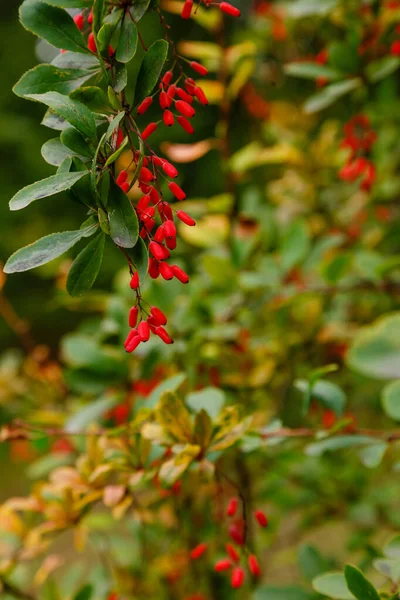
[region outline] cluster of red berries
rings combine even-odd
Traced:
[[[139,314],[139,307],[136,305],[131,308],[129,314],[129,325],[131,329],[124,343],[125,350],[129,353],[133,352],[137,348],[141,342],[147,342],[150,338],[151,333],[156,334],[165,344],[172,344],[173,340],[169,335],[164,327],[167,323],[167,319],[162,311],[156,307],[151,307],[148,314],[140,304],[140,296],[138,296],[138,303],[140,306],[140,320],[137,325]],[[136,271],[131,278],[131,288],[137,291],[139,284],[139,279],[138,274]],[[146,318],[142,319],[144,315]]]
[[[229,3],[224,1],[216,3],[211,0],[200,0],[199,5],[203,4],[207,7],[217,5],[222,12],[230,16],[235,17],[240,17],[240,10]],[[183,19],[189,19],[191,16],[194,4],[194,0],[185,0],[182,10],[181,15]]]
[[[245,580],[245,571],[241,563],[241,557],[237,548],[231,543],[226,543],[225,548],[228,556],[217,561],[214,566],[215,572],[230,572],[231,575],[230,580],[232,588],[236,589],[241,588]],[[244,529],[244,523],[242,519],[232,523],[229,528],[229,534],[231,539],[239,548],[243,548],[245,544]],[[251,554],[246,552],[248,569],[253,577],[258,577],[262,574],[259,562],[255,554]],[[239,505],[239,499],[233,496],[229,501],[226,512],[227,516],[235,519]],[[196,560],[203,556],[207,550],[208,546],[206,543],[201,543],[191,550],[190,556],[192,560]],[[268,519],[264,512],[260,510],[255,510],[254,516],[258,524],[263,528],[268,527]]]
[[[344,126],[344,132],[345,136],[341,143],[341,147],[350,149],[350,154],[346,164],[339,170],[339,177],[346,181],[354,181],[359,178],[361,178],[360,188],[366,191],[370,190],[376,178],[375,166],[369,157],[371,150],[377,138],[376,134],[371,127],[369,119],[365,115],[359,114],[350,119]]]
[[[73,18],[74,21],[79,30],[82,31],[84,30],[86,22],[85,15],[82,13],[77,13]],[[87,41],[87,46],[90,51],[96,54],[97,52],[97,48],[94,33],[90,30]],[[87,17],[87,24],[91,27],[93,23],[93,14],[91,9]],[[110,57],[114,55],[115,51],[111,44],[108,49],[108,54]]]

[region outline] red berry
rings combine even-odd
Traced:
[[[149,207],[150,201],[151,199],[149,195],[143,195],[139,201],[137,205],[137,209],[140,211],[144,211]]]
[[[186,117],[180,115],[180,116],[177,117],[177,120],[180,126],[189,134],[193,134],[194,132],[194,128],[186,118]]]
[[[194,93],[201,104],[206,105],[208,104],[208,100],[204,92],[201,87],[197,86],[194,89]]]
[[[147,167],[143,167],[140,169],[139,178],[140,180],[144,182],[150,182],[154,180],[154,175]]]
[[[260,526],[264,528],[268,526],[268,519],[264,512],[260,510],[256,510],[254,513],[254,516]]]
[[[190,63],[190,67],[195,71],[201,75],[204,76],[208,74],[208,69],[199,63],[195,61],[191,61]]]
[[[126,194],[128,193],[130,186],[129,182],[125,182],[121,184],[120,187],[124,192]]]
[[[173,219],[173,215],[172,210],[168,202],[160,202],[158,206],[158,210],[161,217],[166,219],[171,220]]]
[[[149,249],[151,253],[157,261],[161,261],[166,259],[169,257],[169,253],[167,249],[162,245],[154,241],[152,241],[149,245]]]
[[[173,342],[172,338],[168,335],[167,331],[162,327],[160,326],[155,329],[155,334],[159,336],[162,341],[167,344],[172,344]]]
[[[132,329],[133,328],[136,326],[138,314],[138,309],[137,307],[133,307],[130,309],[129,316],[129,325]]]
[[[229,555],[234,562],[239,562],[240,558],[239,554],[238,553],[234,547],[231,544],[227,543],[226,546],[226,550]]]
[[[143,321],[139,324],[138,329],[138,333],[140,338],[142,342],[146,342],[149,340],[150,334],[150,329],[148,323],[145,321]]]
[[[166,237],[172,238],[176,237],[176,228],[174,222],[171,220],[167,220],[164,224],[164,229]]]
[[[181,268],[176,265],[172,265],[172,270],[174,275],[181,283],[186,284],[189,282],[189,277]]]
[[[163,120],[165,125],[169,127],[173,125],[175,121],[175,119],[173,113],[169,110],[165,110],[163,113]]]
[[[138,332],[137,329],[133,328],[129,333],[126,339],[124,344],[125,348],[127,347],[134,338],[138,336]]]
[[[132,338],[132,339],[127,345],[126,343],[125,350],[129,353],[130,353],[134,351],[137,348],[141,341],[140,337],[137,335]]]
[[[146,127],[142,133],[142,139],[145,140],[156,131],[157,127],[157,124],[153,122]]]
[[[185,212],[181,210],[178,210],[176,213],[177,218],[179,219],[184,223],[189,226],[195,226],[196,224],[196,222]]]
[[[236,497],[232,497],[229,501],[227,509],[227,515],[231,517],[235,516],[238,506],[238,498]]]
[[[182,11],[181,15],[183,19],[188,19],[190,18],[193,5],[193,0],[186,0],[182,9]]]
[[[229,527],[229,534],[232,540],[240,546],[244,544],[244,537],[242,527],[235,523]]]
[[[157,190],[153,187],[152,187],[149,193],[150,194],[150,198],[153,203],[153,204],[157,204],[159,202],[160,198]]]
[[[176,167],[167,161],[164,161],[162,168],[167,176],[173,178],[177,177],[178,175],[178,170],[175,168]]]
[[[164,110],[170,107],[172,102],[172,99],[166,92],[162,91],[159,98],[160,107]]]
[[[116,182],[118,186],[126,182],[128,175],[127,171],[125,170],[121,170],[117,177]]]
[[[152,279],[156,279],[159,275],[159,270],[158,263],[155,259],[151,258],[149,258],[149,262],[148,271],[149,274]]]
[[[248,561],[249,569],[253,576],[258,577],[261,575],[261,571],[259,563],[257,558],[255,555],[251,555],[248,557]]]
[[[190,552],[190,556],[192,559],[196,559],[200,558],[206,551],[207,549],[207,545],[206,543],[202,543],[198,545]]]
[[[391,45],[390,49],[390,53],[395,56],[396,56],[400,55],[400,40],[395,40]]]
[[[131,289],[136,290],[139,286],[140,284],[139,279],[139,275],[137,271],[135,272],[134,272],[131,278],[130,285]]]
[[[92,24],[93,22],[93,14],[92,10],[91,10],[88,16],[88,24]]]
[[[162,82],[165,86],[169,86],[173,76],[173,72],[172,71],[167,71],[163,76],[162,78]]]
[[[84,27],[85,21],[84,16],[80,13],[79,13],[73,17],[73,19],[77,27],[81,32]]]
[[[168,89],[168,90],[167,94],[173,99],[175,97],[176,93],[176,87],[175,85],[171,85]]]
[[[122,130],[122,129],[119,128],[117,134],[116,145],[116,149],[120,148],[119,147],[122,143],[124,139],[124,134]]]
[[[240,17],[240,10],[230,4],[226,2],[221,2],[220,5],[220,10],[225,13],[231,16],[236,17]]]
[[[195,110],[190,104],[182,100],[177,100],[175,104],[177,110],[184,116],[190,118],[194,116],[196,111]]]
[[[98,52],[97,51],[97,49],[95,39],[93,32],[91,32],[88,37],[88,41],[87,46],[90,51],[94,53]]]
[[[226,558],[227,559],[222,559],[215,563],[214,570],[217,572],[221,572],[229,569],[232,567],[232,563],[230,559]]]
[[[159,226],[154,236],[154,240],[157,242],[163,242],[165,238],[165,234],[164,227],[162,224],[161,226]]]
[[[162,277],[166,280],[170,280],[174,277],[174,273],[171,267],[168,263],[164,262],[160,262],[159,265],[159,271]]]
[[[192,103],[194,99],[193,96],[190,95],[181,88],[177,88],[177,94],[180,98],[182,100],[190,104]]]
[[[234,589],[240,588],[243,584],[245,575],[244,570],[240,567],[235,567],[233,570],[231,578],[231,584]]]
[[[168,186],[170,190],[178,200],[183,201],[186,197],[186,195],[184,191],[174,182],[169,182]]]
[[[164,325],[167,323],[167,319],[163,312],[158,308],[156,307],[151,307],[150,310],[151,315],[155,318],[160,325]]]
[[[137,110],[137,113],[140,115],[144,114],[148,109],[151,105],[153,101],[153,98],[149,96],[150,97],[147,97],[142,101]]]

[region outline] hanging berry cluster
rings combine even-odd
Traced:
[[[44,103],[65,123],[66,131],[59,135],[66,161],[60,164],[51,156],[51,164],[57,164],[59,171],[50,181],[44,180],[19,192],[11,201],[11,209],[22,208],[34,200],[66,189],[89,210],[89,218],[78,232],[64,232],[53,236],[71,235],[71,243],[59,243],[63,252],[85,236],[97,235],[78,256],[72,266],[66,283],[70,295],[81,295],[93,285],[101,265],[105,236],[109,235],[126,256],[131,277],[130,286],[136,296],[128,318],[130,330],[125,342],[126,351],[131,352],[154,334],[167,344],[174,343],[166,328],[167,318],[158,307],[149,307],[142,297],[142,284],[147,273],[151,278],[176,279],[186,285],[190,276],[170,258],[177,245],[177,221],[192,228],[196,223],[190,215],[175,206],[187,196],[176,180],[179,174],[175,166],[154,151],[150,144],[150,137],[160,128],[178,125],[187,135],[195,134],[192,122],[198,106],[208,105],[208,100],[202,88],[193,77],[208,75],[207,67],[198,62],[189,60],[179,54],[160,8],[127,0],[118,4],[97,0],[93,5],[73,14],[42,0],[24,0],[19,13],[24,26],[61,50],[51,65],[40,65],[50,72],[44,81],[39,70],[29,72],[16,86],[23,84],[23,96]],[[43,239],[13,254],[6,266],[6,272],[26,270],[45,263],[61,253],[42,251]],[[147,10],[155,10],[165,31],[165,39],[156,40],[149,48],[141,35],[139,22]],[[126,90],[128,75],[126,64],[135,59],[139,41],[144,51],[144,56],[139,65],[134,96],[130,101]],[[240,16],[240,11],[225,1],[217,4],[222,12],[235,17]],[[118,169],[118,159],[123,151],[131,157],[129,168]],[[95,78],[98,86],[80,87],[79,77],[83,72],[86,81]],[[190,18],[193,2],[187,0],[184,5],[182,17]],[[65,25],[65,33],[58,35],[58,23]],[[146,118],[149,108],[153,117],[149,123]],[[39,83],[43,94],[35,94]],[[161,117],[153,120],[158,108]],[[142,194],[136,202],[137,190]],[[215,4],[205,1],[207,7]],[[75,6],[73,0],[67,6]]]
[[[341,147],[351,150],[346,164],[339,170],[339,177],[343,180],[352,182],[360,178],[360,186],[362,190],[369,191],[375,181],[376,175],[375,167],[370,157],[371,150],[376,140],[376,134],[371,127],[368,117],[362,114],[360,114],[351,118],[343,127],[345,136],[341,143]]]

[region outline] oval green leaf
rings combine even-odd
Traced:
[[[380,600],[380,596],[374,586],[368,581],[360,570],[355,567],[351,565],[346,565],[345,570],[345,577],[348,588],[355,597],[359,600]]]
[[[136,84],[135,95],[135,104],[139,103],[150,94],[158,81],[168,54],[168,43],[164,40],[157,40],[150,47],[145,55],[141,65]]]
[[[69,294],[74,297],[79,297],[91,289],[98,275],[102,262],[104,250],[105,239],[105,235],[101,232],[77,256],[72,265],[68,275],[66,287]]]
[[[315,578],[312,583],[314,590],[323,595],[336,600],[354,600],[354,595],[349,590],[346,583],[346,580],[343,573],[339,572],[328,572]]]
[[[116,245],[125,248],[130,248],[134,247],[138,240],[139,228],[137,216],[131,204],[129,199],[123,191],[113,182],[111,182],[108,204],[107,208],[108,210],[110,230],[111,236]]]
[[[35,67],[23,75],[13,88],[13,92],[18,96],[23,97],[29,94],[42,94],[51,91],[55,91],[67,95],[73,91],[94,75],[95,71],[89,71],[82,69],[61,69],[51,65],[43,64]]]
[[[120,36],[116,52],[116,59],[122,63],[128,63],[134,56],[136,52],[138,39],[138,34],[136,26],[127,13],[122,22]]]
[[[10,210],[19,210],[24,208],[36,200],[54,195],[62,191],[68,190],[79,180],[88,175],[88,171],[80,171],[82,172],[66,173],[59,173],[50,177],[27,186],[18,192],[10,201]]]

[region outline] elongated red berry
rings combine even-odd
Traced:
[[[173,178],[177,177],[178,175],[178,171],[175,166],[168,162],[169,161],[164,161],[162,168],[167,176]]]
[[[227,543],[225,547],[226,547],[226,550],[229,555],[234,562],[239,562],[240,558],[240,557],[238,553],[234,547],[231,544]]]
[[[256,510],[254,513],[254,516],[260,526],[264,528],[268,526],[268,519],[264,512],[260,510]]]
[[[93,22],[93,11],[91,10],[88,16],[88,24],[90,24],[90,26]]]
[[[159,264],[159,271],[162,277],[166,280],[170,280],[174,277],[174,273],[171,267],[168,263],[161,261]]]
[[[187,213],[181,210],[178,210],[176,213],[177,218],[187,225],[190,226],[195,226],[196,224],[195,220],[190,217]]]
[[[184,83],[187,93],[193,96],[195,95],[195,89],[196,85],[195,81],[191,78],[186,78]]]
[[[125,346],[125,350],[129,353],[133,352],[138,346],[140,344],[141,340],[138,334],[132,338],[132,340]]]
[[[91,32],[88,37],[88,41],[87,46],[90,51],[94,53],[98,52],[97,51],[97,49],[95,39],[93,32]]]
[[[201,75],[204,76],[208,74],[208,69],[201,64],[195,61],[191,61],[190,63],[190,67],[195,71]]]
[[[180,267],[176,265],[172,265],[172,270],[174,275],[181,283],[186,284],[189,282],[189,277]]]
[[[148,272],[151,278],[155,279],[159,276],[159,272],[158,261],[150,257],[149,260]]]
[[[165,234],[164,227],[162,224],[161,226],[159,226],[154,236],[154,240],[157,242],[163,242],[165,238]]]
[[[193,102],[194,98],[184,90],[181,88],[177,88],[177,94],[180,98],[182,100],[190,104]]]
[[[233,570],[231,578],[231,582],[232,588],[236,589],[240,588],[243,584],[245,575],[244,571],[241,567],[237,566]]]
[[[178,200],[183,201],[186,197],[186,195],[184,191],[174,182],[169,182],[168,186],[170,190]]]
[[[138,332],[137,329],[132,329],[127,336],[126,341],[125,339],[124,345],[125,349],[131,343],[134,338],[138,336]]]
[[[250,555],[248,558],[248,563],[249,569],[253,576],[258,577],[261,575],[261,571],[259,563],[257,557],[254,555]]]
[[[189,103],[184,101],[185,100],[177,100],[175,104],[176,109],[184,116],[188,118],[190,118],[194,116],[196,111],[195,110]]]
[[[175,120],[175,118],[173,114],[170,110],[165,110],[163,113],[163,120],[165,125],[169,127],[170,127],[174,124]]]
[[[154,180],[154,175],[147,167],[143,167],[140,169],[139,178],[140,180],[144,182],[150,182]]]
[[[136,326],[138,314],[138,308],[134,306],[134,307],[131,308],[129,314],[129,325],[132,329],[133,328]]]
[[[230,559],[226,558],[220,560],[216,562],[214,566],[214,570],[217,572],[222,572],[231,568],[232,567],[232,563]]]
[[[152,122],[145,128],[141,135],[142,135],[142,139],[145,140],[156,131],[157,127],[157,123]]]
[[[229,501],[227,509],[227,515],[231,517],[235,516],[238,506],[239,502],[237,497],[232,497]]]
[[[197,86],[195,86],[194,91],[195,96],[196,96],[200,103],[204,105],[208,105],[208,100],[204,92],[201,87]]]
[[[125,170],[121,170],[117,177],[116,182],[119,187],[121,184],[126,182],[128,175],[127,171]]]
[[[192,551],[190,552],[190,556],[192,559],[196,559],[200,558],[206,551],[207,549],[207,545],[206,543],[202,543],[193,548]]]
[[[179,124],[188,134],[192,134],[194,133],[194,129],[190,122],[184,116],[180,115],[177,118],[177,120]]]
[[[169,85],[171,82],[173,76],[173,72],[169,70],[164,74],[162,78],[162,82],[165,86],[169,86]]]
[[[139,275],[137,271],[135,271],[132,276],[131,278],[130,285],[131,289],[136,290],[139,286],[140,282],[139,281]]]
[[[151,201],[153,204],[157,204],[158,203],[160,199],[158,191],[153,187],[151,187],[150,192],[149,191]]]
[[[183,7],[181,15],[183,19],[188,19],[190,18],[193,6],[193,0],[186,0]]]
[[[146,321],[142,321],[138,326],[138,334],[142,342],[147,342],[150,336],[150,329],[148,324]]]
[[[173,99],[175,97],[176,93],[176,89],[177,89],[175,85],[171,85],[168,89],[167,94]]]
[[[171,220],[166,220],[164,224],[164,230],[166,237],[167,237],[171,238],[176,237],[176,228],[174,222]]]
[[[122,143],[124,139],[124,135],[123,130],[119,128],[117,134],[116,144],[115,145],[115,146],[117,150]]]
[[[146,194],[141,197],[137,205],[137,209],[140,211],[144,211],[149,207],[151,199],[149,195]]]
[[[150,96],[148,96],[142,101],[137,110],[137,113],[140,115],[144,114],[146,112],[153,102],[153,98]]]
[[[163,110],[167,109],[171,106],[172,100],[172,99],[166,92],[162,91],[160,94],[159,101],[160,106]]]
[[[124,192],[126,194],[128,193],[130,186],[129,182],[125,182],[121,184],[120,187]]]
[[[152,241],[149,245],[149,249],[151,253],[157,261],[161,261],[164,260],[169,257],[169,253],[167,249],[159,243]]]
[[[233,17],[240,17],[240,10],[227,2],[221,2],[219,6],[221,11]]]
[[[169,250],[173,250],[176,248],[177,244],[176,237],[168,237],[165,242],[167,247]]]
[[[84,16],[80,13],[79,13],[73,17],[73,19],[77,27],[81,32],[84,27],[85,21]]]
[[[173,340],[172,339],[164,328],[160,326],[155,329],[155,334],[167,344],[172,344],[173,342]]]
[[[167,323],[167,319],[164,313],[158,308],[154,306],[150,308],[150,312],[151,314],[161,326],[165,325]]]
[[[244,543],[244,537],[242,528],[238,525],[238,524],[234,523],[229,527],[229,534],[231,538],[235,543],[239,545],[243,545]]]

